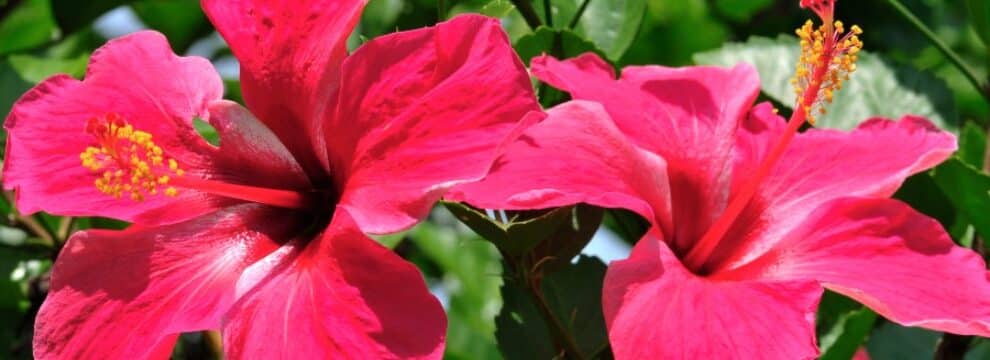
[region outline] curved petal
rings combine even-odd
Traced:
[[[334,98],[339,84],[340,65],[346,56],[346,41],[358,20],[367,0],[346,0],[330,1],[308,0],[284,1],[256,0],[201,0],[204,11],[227,42],[240,63],[241,83],[244,99],[249,109],[273,131],[311,174],[320,172],[322,167],[326,167],[324,153],[316,150],[325,148],[320,122],[327,111],[332,111]]]
[[[428,291],[417,269],[360,232],[344,210],[338,209],[332,224],[319,238],[310,243],[276,253],[250,269],[238,285],[244,295],[227,315],[223,330],[225,348],[229,359],[295,359],[304,354],[306,358],[389,359],[439,359],[443,353],[446,322],[442,307]]]
[[[603,207],[631,209],[646,218],[670,226],[666,166],[662,159],[633,145],[616,127],[600,104],[586,101],[573,101],[550,109],[545,120],[528,128],[520,138],[509,145],[484,180],[454,187],[445,197],[450,200],[467,202],[482,208],[515,210],[559,207],[583,202]]]
[[[335,117],[327,123],[329,150],[338,183],[343,186],[341,203],[364,231],[376,233],[396,231],[410,226],[426,215],[431,206],[445,190],[458,183],[480,179],[487,173],[497,154],[497,147],[520,126],[520,122],[529,111],[540,111],[525,69],[509,44],[507,37],[496,19],[472,15],[464,15],[430,28],[398,33],[371,40],[344,62],[340,102]]]
[[[907,326],[920,326],[936,330],[969,335],[990,336],[990,275],[983,260],[975,252],[955,245],[937,221],[915,211],[905,204],[891,199],[845,198],[824,205],[813,213],[806,221],[764,257],[747,267],[740,269],[740,273],[780,279],[812,279],[822,282],[827,288],[858,300],[887,318]]]
[[[731,69],[708,67],[669,68],[657,66],[626,67],[619,80],[613,79],[611,67],[595,55],[590,53],[574,59],[561,61],[545,56],[532,60],[532,71],[535,76],[570,93],[576,99],[592,100],[602,103],[619,128],[639,146],[656,153],[666,160],[670,187],[674,229],[662,229],[676,249],[685,250],[706,231],[727,203],[729,176],[736,128],[746,115],[759,92],[759,77],[750,65],[741,65]]]
[[[210,174],[206,177],[223,179],[224,181],[270,188],[300,190],[307,191],[313,189],[304,171],[288,150],[271,131],[246,109],[236,103],[224,100],[212,103],[209,110],[211,114],[210,122],[216,128],[221,141],[220,146],[211,157],[216,173]]]
[[[220,327],[220,317],[235,300],[235,285],[244,269],[276,248],[291,227],[291,220],[280,210],[248,204],[237,206],[181,223],[159,227],[135,227],[122,231],[93,230],[76,233],[64,247],[53,269],[51,290],[38,315],[35,326],[34,353],[38,359],[65,358],[98,359],[140,358],[161,358],[162,353],[169,354],[176,333]]]
[[[137,129],[153,134],[155,143],[192,173],[207,161],[200,153],[210,146],[197,135],[191,125],[194,117],[208,118],[207,104],[220,98],[223,92],[221,80],[207,59],[178,57],[172,53],[165,38],[159,33],[149,31],[137,33],[110,41],[93,54],[85,80],[81,82],[63,74],[46,80],[24,95],[14,106],[4,125],[8,131],[7,156],[4,166],[4,188],[17,190],[17,208],[24,213],[41,211],[70,216],[102,216],[134,221],[144,213],[181,202],[182,208],[160,213],[160,217],[146,219],[152,224],[171,223],[216,210],[220,206],[211,199],[195,192],[185,192],[177,198],[161,196],[150,197],[142,202],[116,199],[99,192],[93,184],[97,175],[82,166],[80,155],[97,140],[85,130],[89,119],[113,113],[119,114]]]
[[[616,359],[718,359],[727,358],[750,359],[811,359],[817,356],[814,327],[815,311],[823,289],[813,281],[714,281],[693,275],[682,266],[665,243],[657,239],[654,232],[639,241],[628,259],[612,263],[607,271],[603,293],[603,304],[611,343]]]
[[[890,197],[908,176],[930,168],[943,161],[957,149],[955,137],[951,134],[940,130],[923,118],[909,116],[897,121],[882,119],[870,119],[851,132],[821,129],[813,129],[797,135],[764,182],[754,200],[753,216],[734,225],[736,237],[723,242],[713,255],[714,263],[719,263],[721,268],[735,267],[760,255],[806,219],[809,214],[824,203],[842,197]],[[779,132],[781,117],[751,117],[751,120],[771,122],[759,132],[741,131],[738,140],[773,144]],[[734,170],[743,177],[753,171],[738,167]]]

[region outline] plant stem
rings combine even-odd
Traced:
[[[974,70],[967,65],[958,54],[953,51],[950,47],[937,37],[935,33],[898,0],[887,0],[890,5],[906,20],[914,26],[919,31],[940,51],[946,56],[955,67],[959,70],[982,96],[990,103],[990,97],[985,86],[979,79]]]
[[[56,246],[54,239],[52,235],[44,225],[32,216],[26,216],[22,214],[16,209],[14,209],[12,214],[16,223],[23,225],[30,232],[44,241],[47,245]],[[14,204],[14,196],[9,192],[4,192],[3,196],[7,199],[10,204]]]
[[[532,6],[529,0],[509,0],[516,8],[520,13],[530,28],[534,30],[540,26],[542,22]]]
[[[580,6],[572,19],[568,25],[568,29],[572,29],[577,26],[578,23],[590,3],[591,0],[584,0]]]

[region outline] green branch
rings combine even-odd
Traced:
[[[529,0],[509,0],[513,4],[523,17],[529,27],[534,30],[543,24],[539,17]]]
[[[578,9],[571,21],[568,25],[568,29],[572,29],[575,28],[589,5],[591,0],[584,0]]]

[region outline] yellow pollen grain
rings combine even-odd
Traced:
[[[136,129],[117,114],[109,114],[103,117],[90,119],[87,125],[87,132],[95,138],[95,145],[87,147],[80,155],[81,165],[98,176],[93,185],[102,193],[118,199],[126,196],[132,200],[140,202],[151,196],[161,193],[170,197],[177,196],[178,190],[171,185],[160,191],[159,186],[166,186],[170,181],[170,175],[182,176],[183,171],[176,160],[168,157],[161,148],[155,144],[152,134]]]

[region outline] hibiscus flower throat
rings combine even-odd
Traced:
[[[855,72],[859,53],[863,46],[859,38],[863,30],[854,24],[847,32],[843,23],[834,19],[835,0],[801,0],[801,7],[813,10],[823,22],[816,30],[813,22],[809,20],[795,32],[800,38],[801,52],[792,82],[797,96],[795,109],[782,136],[775,144],[752,177],[732,196],[726,209],[688,253],[684,261],[691,269],[703,269],[712,253],[755,194],[760,184],[770,172],[792,139],[804,123],[815,124],[816,116],[826,114],[825,106],[833,101],[835,92],[840,90],[844,82],[849,80],[851,73]]]
[[[82,166],[97,175],[93,185],[102,193],[118,199],[126,197],[134,201],[143,201],[152,196],[177,197],[184,188],[236,199],[291,209],[303,209],[308,207],[309,203],[306,196],[298,192],[241,185],[184,176],[185,173],[178,161],[170,157],[154,142],[151,134],[136,128],[120,115],[115,113],[110,113],[103,116],[89,119],[86,125],[86,132],[94,137],[96,145],[87,147],[80,155]]]

